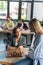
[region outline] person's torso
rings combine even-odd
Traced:
[[[22,45],[23,41],[23,36],[21,36],[18,42],[16,42],[16,38],[14,37],[13,36],[11,46],[15,46],[13,47]]]
[[[10,21],[11,22],[7,22],[6,21],[5,26],[10,28],[11,26],[12,28],[12,22]]]
[[[40,42],[41,40],[41,35],[39,34],[35,34],[35,39],[33,43],[34,45],[34,47],[35,49]]]
[[[41,37],[36,38],[39,40],[38,43],[36,42],[38,45],[37,44],[34,52],[34,58],[36,59],[43,58],[43,35],[38,35]]]

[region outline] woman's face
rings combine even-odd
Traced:
[[[32,28],[34,27],[30,25],[29,27],[31,32],[35,32],[34,28]]]
[[[10,22],[10,18],[7,18],[7,22]]]
[[[21,31],[18,27],[18,29],[16,29],[16,37],[20,37],[21,35]]]
[[[42,29],[40,24],[39,21],[37,21],[33,24],[29,25],[31,33],[32,32],[39,33],[41,29]]]

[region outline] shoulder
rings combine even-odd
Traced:
[[[43,35],[38,34],[36,37],[38,42],[40,43],[38,44],[43,44]]]
[[[43,40],[43,35],[41,34],[36,34],[35,37],[39,39]]]
[[[41,35],[39,34],[35,34],[35,38],[39,40],[40,38],[41,40]]]
[[[24,40],[27,38],[23,36],[22,37],[21,35],[21,39]]]
[[[11,40],[15,39],[15,38],[12,34],[10,37]]]

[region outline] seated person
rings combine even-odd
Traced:
[[[7,21],[2,24],[2,28],[5,29],[12,30],[14,28],[14,24],[13,21],[10,20],[10,17],[7,17]]]
[[[13,36],[10,38],[7,49],[8,51],[14,49],[12,48],[16,47],[16,52],[15,49],[13,54],[16,53],[16,54],[19,53],[17,54],[22,53],[23,49],[23,48],[26,44],[26,40],[25,37],[21,36],[21,32],[19,27],[15,27],[13,30]]]
[[[43,65],[43,30],[39,21],[39,19],[38,21],[35,17],[34,19],[31,19],[29,23],[30,31],[35,33],[30,47],[27,55],[26,54],[26,58],[17,62],[16,62],[12,65]]]
[[[19,21],[21,22],[16,25],[22,29],[27,30],[28,28],[27,24],[23,22],[25,21],[22,19]]]

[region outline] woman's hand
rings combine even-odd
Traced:
[[[16,53],[17,56],[21,56],[22,55],[23,47],[24,46],[19,46],[14,52],[14,56]]]
[[[10,56],[21,56],[23,51],[23,46],[20,46],[16,48],[17,47],[12,47],[8,45],[7,52],[9,57]]]

